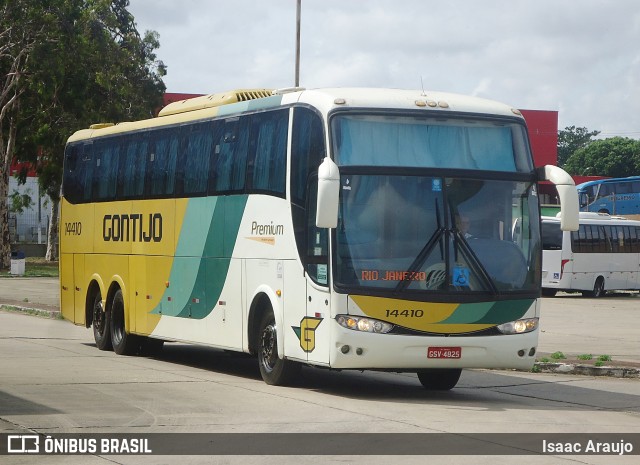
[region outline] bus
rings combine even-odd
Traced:
[[[640,214],[640,176],[630,176],[632,177],[620,178],[604,179],[585,182],[576,186],[578,191],[581,211],[590,212],[596,212],[614,215],[636,215]]]
[[[168,104],[154,119],[96,126],[73,133],[66,144],[61,207],[61,306],[63,317],[92,329],[97,348],[123,354],[155,353],[165,341],[198,344],[255,355],[264,382],[279,385],[295,382],[303,364],[332,369],[363,369],[415,372],[426,389],[452,389],[464,368],[530,368],[534,362],[538,335],[541,259],[538,180],[555,182],[563,206],[563,229],[577,228],[578,195],[570,175],[555,166],[534,167],[524,120],[518,110],[490,101],[451,94],[404,90],[338,88],[334,89],[237,90]],[[456,219],[464,214],[470,222],[470,236],[462,236]],[[512,240],[512,223],[520,223],[517,243]]]
[[[554,296],[558,291],[579,292],[588,297],[600,297],[610,290],[640,290],[640,222],[621,217],[588,212],[579,212],[579,230],[572,232],[561,231],[559,217],[542,217],[543,268],[542,277],[542,294],[546,296]]]

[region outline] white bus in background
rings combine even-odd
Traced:
[[[542,293],[546,296],[554,296],[557,291],[580,291],[584,296],[600,297],[610,290],[640,290],[640,222],[606,214],[581,212],[579,220],[580,224],[578,231],[564,232],[560,230],[560,218],[542,216],[543,267],[542,276]]]

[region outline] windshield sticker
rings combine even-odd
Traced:
[[[318,264],[317,267],[317,281],[321,284],[327,284],[328,282],[328,268],[326,264]]]
[[[468,268],[459,266],[453,267],[452,285],[460,287],[469,287],[469,277],[470,273]]]
[[[441,179],[437,178],[436,179],[432,179],[432,191],[435,192],[441,192],[442,190],[442,183]]]

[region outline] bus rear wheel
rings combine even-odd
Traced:
[[[100,291],[98,290],[94,298],[92,310],[92,324],[95,342],[99,350],[111,350],[112,346],[110,328],[110,316],[109,312],[105,311]]]
[[[462,370],[460,369],[425,369],[417,371],[418,378],[425,389],[430,390],[450,390],[455,387],[459,380]]]
[[[606,294],[605,285],[605,281],[603,277],[599,276],[596,280],[593,291],[587,291],[583,292],[583,296],[592,297],[596,298],[604,296]]]
[[[277,329],[274,316],[272,311],[266,311],[263,316],[259,327],[258,338],[258,359],[260,372],[263,379],[268,385],[286,385],[291,383],[298,374],[301,368],[300,364],[287,360],[278,358],[277,341]]]
[[[111,306],[110,317],[110,321],[111,339],[114,351],[119,355],[131,355],[136,353],[139,347],[139,342],[136,335],[126,333],[125,325],[125,309],[122,291],[119,288],[114,295]]]

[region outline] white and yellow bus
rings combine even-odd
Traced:
[[[164,341],[188,342],[255,354],[265,382],[280,385],[294,380],[303,364],[336,369],[367,369],[417,372],[426,389],[452,389],[464,368],[527,368],[533,365],[538,335],[541,247],[537,181],[545,179],[556,182],[563,206],[563,229],[577,228],[577,194],[571,178],[557,167],[534,168],[524,121],[518,110],[495,102],[450,94],[380,89],[260,90],[209,95],[167,105],[155,119],[83,129],[71,136],[66,147],[61,212],[61,306],[64,317],[80,325],[92,326],[97,347],[129,355],[160,348]],[[460,217],[470,222],[470,231],[459,229]],[[519,225],[517,239],[511,232],[516,221]]]

